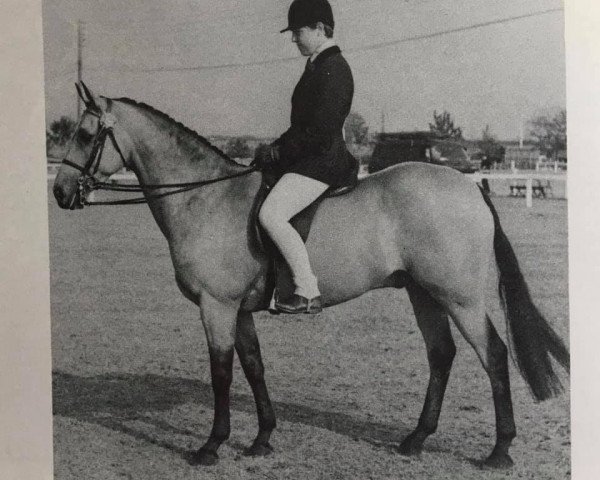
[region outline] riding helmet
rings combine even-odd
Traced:
[[[280,32],[282,33],[289,30],[295,30],[305,26],[320,22],[334,29],[334,20],[331,6],[327,0],[294,0],[291,5],[288,12],[288,26]]]

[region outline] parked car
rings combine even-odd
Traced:
[[[369,173],[373,173],[395,164],[412,161],[423,162],[449,166],[463,173],[472,173],[476,171],[476,167],[470,162],[466,150],[460,143],[447,137],[442,137],[430,132],[401,132],[397,133],[385,133],[379,134],[369,165]]]
[[[470,156],[470,160],[473,165],[479,163],[479,169],[484,170],[489,170],[503,163],[505,158],[505,147],[497,144],[490,148],[485,151],[480,150],[471,154]]]

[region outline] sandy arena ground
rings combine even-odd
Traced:
[[[242,457],[242,449],[251,443],[257,428],[253,398],[236,358],[232,393],[232,436],[220,449],[220,463],[213,467],[190,467],[182,456],[201,446],[212,428],[212,398],[206,342],[196,307],[181,296],[175,284],[167,246],[146,206],[95,207],[75,212],[63,212],[50,202],[55,464],[56,480],[161,479],[497,479],[501,478],[562,479],[570,477],[570,439],[568,377],[563,375],[566,393],[555,399],[536,405],[514,367],[510,367],[518,435],[510,451],[516,466],[508,472],[484,472],[476,465],[490,453],[495,437],[494,414],[488,379],[473,351],[454,329],[458,349],[437,433],[428,439],[421,458],[405,458],[393,450],[416,424],[424,398],[428,373],[424,345],[404,291],[380,290],[311,318],[256,316],[270,392],[279,421],[271,440],[276,452],[265,458]],[[561,336],[568,342],[567,234],[567,201],[555,199],[534,201],[533,209],[525,209],[523,199],[494,197],[503,225],[516,250],[535,301]],[[504,337],[504,320],[495,300],[493,283],[490,287],[490,308],[496,325]]]

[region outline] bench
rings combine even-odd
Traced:
[[[548,194],[550,194],[552,190],[552,186],[548,180],[544,186],[541,181],[536,179],[537,180],[533,180],[532,189],[532,193],[533,197],[540,198],[547,198]],[[516,183],[516,182],[510,185],[510,196],[520,197],[524,197],[526,194],[527,185],[523,183]]]

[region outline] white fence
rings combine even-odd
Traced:
[[[534,190],[541,192],[545,197],[544,188],[549,187],[551,181],[558,181],[565,182],[564,189],[564,198],[567,198],[567,173],[554,173],[535,171],[517,171],[502,173],[494,171],[481,171],[466,175],[476,182],[480,182],[484,179],[493,180],[510,180],[510,194],[519,194],[523,189],[525,194],[525,201],[528,208],[532,207]],[[546,181],[546,186],[542,185],[542,181]],[[534,181],[537,183],[534,187]]]
[[[536,171],[520,171],[506,172],[494,170],[496,171],[479,171],[472,174],[465,175],[479,183],[484,179],[492,180],[510,180],[510,194],[514,194],[519,195],[524,192],[526,206],[532,208],[534,192],[538,193],[541,191],[545,196],[544,189],[544,185],[541,184],[542,180],[546,182],[546,189],[550,185],[549,182],[565,182],[564,191],[564,198],[567,199],[567,174],[563,172],[556,173]],[[125,182],[137,182],[135,175],[131,172],[125,173],[118,173],[111,176],[109,180]],[[56,169],[48,168],[48,179],[53,181],[56,176]],[[361,172],[359,178],[366,176],[367,172]]]

